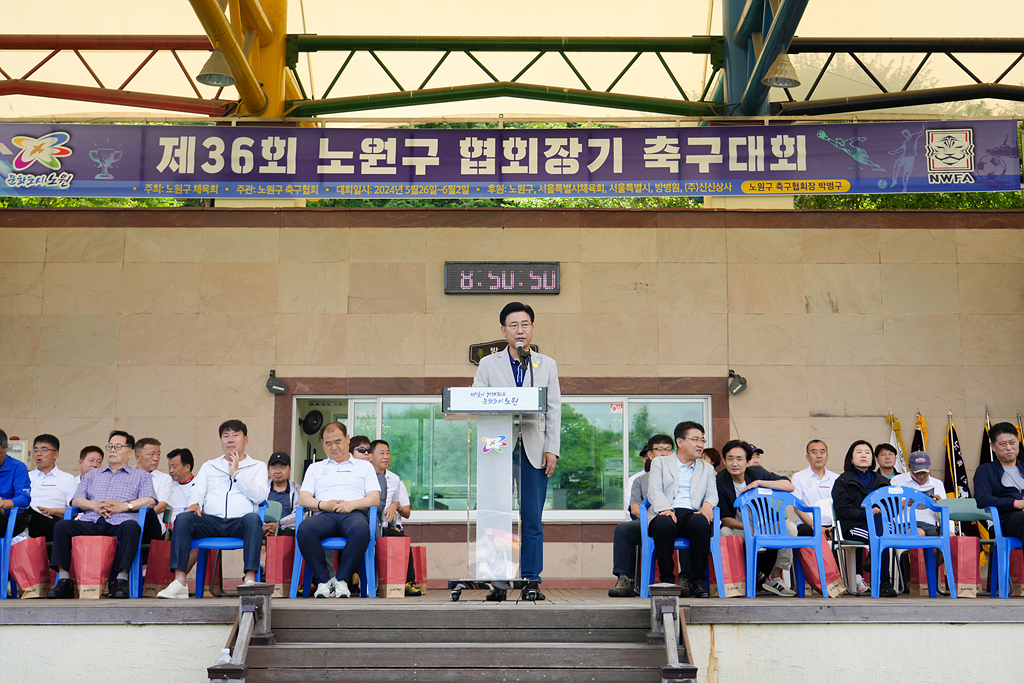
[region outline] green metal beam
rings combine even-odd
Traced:
[[[403,51],[546,52],[646,52],[652,51],[709,54],[720,53],[722,40],[719,36],[667,37],[505,37],[501,36],[479,37],[451,36],[323,36],[311,34],[288,35],[287,48],[289,53],[307,52],[361,50],[390,51]]]
[[[674,116],[714,116],[719,114],[720,106],[712,103],[672,100],[660,98],[625,95],[567,88],[507,82],[500,82],[392,93],[386,93],[317,100],[293,101],[287,103],[287,116],[306,117],[449,102],[506,97],[639,111]]]

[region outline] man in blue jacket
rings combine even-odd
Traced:
[[[980,465],[974,475],[975,496],[978,506],[982,508],[994,506],[998,509],[1001,524],[1004,535],[1024,539],[1024,464],[1018,459],[1020,442],[1016,428],[1011,423],[1004,422],[994,425],[989,432],[991,447],[996,460]]]
[[[16,507],[21,508],[23,512],[29,507],[31,495],[31,483],[26,465],[12,457],[7,457],[8,445],[8,435],[0,429],[0,534],[6,533],[9,511]],[[20,514],[13,534],[18,534],[27,527],[28,517]]]

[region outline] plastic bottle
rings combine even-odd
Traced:
[[[225,664],[231,662],[231,650],[228,648],[223,648],[219,659],[218,664]]]

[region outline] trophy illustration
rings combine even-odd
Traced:
[[[97,164],[101,171],[94,179],[113,179],[113,177],[109,172],[109,167],[119,161],[123,155],[122,151],[109,148],[92,149],[89,153],[89,158]]]

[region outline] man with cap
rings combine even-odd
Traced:
[[[765,451],[753,444],[749,444],[752,450],[753,454],[749,462],[748,463],[748,467],[762,467],[761,458]]]
[[[281,518],[279,522],[268,522],[264,524],[263,529],[264,536],[277,535],[284,535],[295,536],[295,507],[297,506],[300,487],[291,481],[291,467],[289,454],[279,451],[272,454],[269,459],[268,464],[269,475],[271,484],[268,500],[280,503],[282,507]]]
[[[610,597],[633,597],[639,594],[635,586],[636,548],[641,545],[643,529],[641,519],[641,506],[648,493],[648,477],[653,459],[660,456],[671,455],[674,451],[672,438],[667,435],[659,434],[651,437],[640,453],[645,467],[629,479],[630,498],[627,504],[627,513],[631,519],[616,526],[613,539],[613,573],[617,578],[617,584],[607,592]]]
[[[924,493],[937,501],[945,499],[946,495],[942,481],[930,475],[930,457],[925,451],[915,451],[910,454],[909,460],[910,472],[895,475],[891,480],[891,485],[905,487]],[[919,506],[916,512],[916,517],[920,534],[926,536],[940,536],[939,521],[936,513],[930,510]]]

